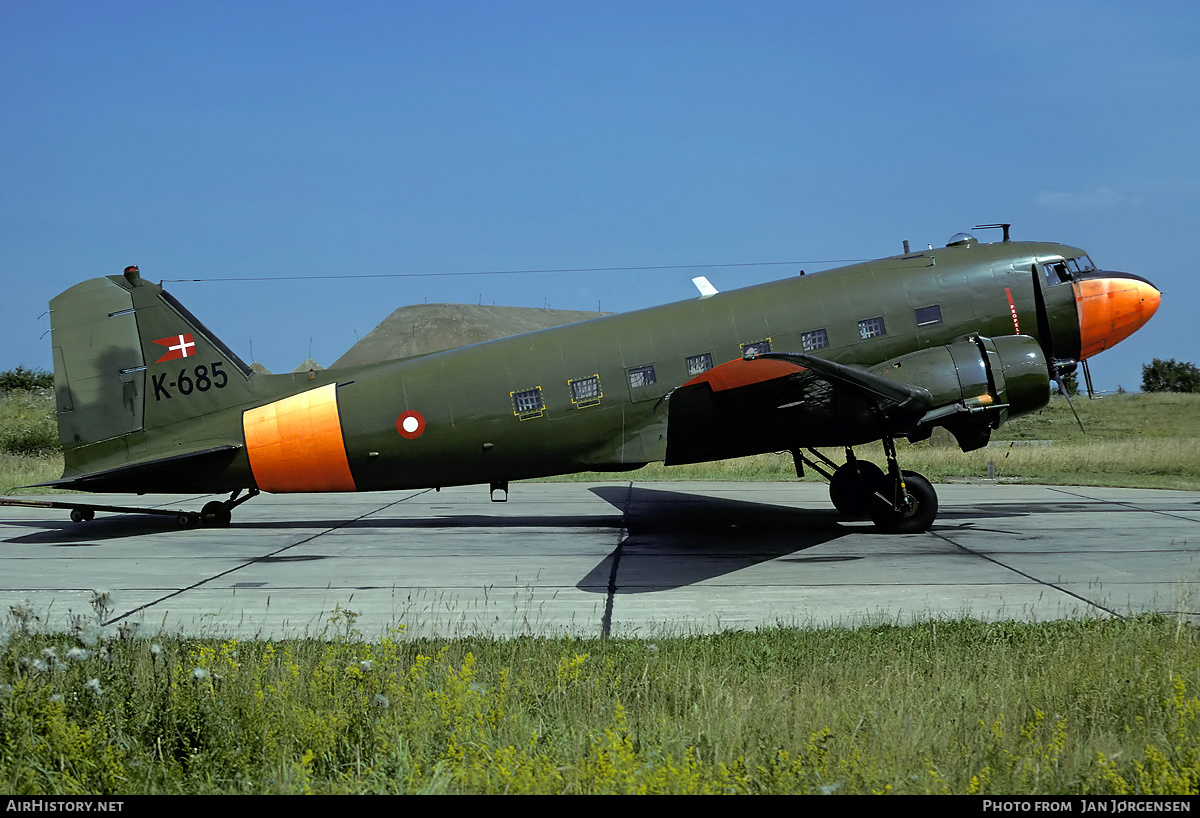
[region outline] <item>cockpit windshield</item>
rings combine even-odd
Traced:
[[[1080,275],[1097,269],[1087,255],[1083,255],[1070,259],[1065,260],[1059,259],[1042,261],[1043,270],[1048,284],[1055,285],[1078,279]]]

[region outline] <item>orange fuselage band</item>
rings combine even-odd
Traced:
[[[243,426],[247,450],[254,479],[260,489],[275,493],[304,492],[355,491],[356,487],[350,470],[338,413],[336,383],[324,386],[243,412]]]

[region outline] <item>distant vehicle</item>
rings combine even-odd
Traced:
[[[833,504],[847,516],[870,516],[883,531],[924,532],[937,516],[937,495],[928,480],[897,463],[894,439],[926,439],[936,425],[947,428],[965,452],[982,447],[999,424],[1047,405],[1051,382],[1139,329],[1156,311],[1161,293],[1135,274],[1099,271],[1082,249],[1060,244],[1010,241],[1006,224],[1003,241],[987,244],[960,233],[948,245],[718,294],[705,280],[698,298],[406,359],[321,371],[274,375],[255,373],[162,287],[143,280],[137,268],[77,284],[50,301],[59,431],[66,455],[63,478],[41,485],[92,492],[231,494],[198,512],[177,512],[181,525],[229,525],[233,508],[261,492],[346,492],[485,484],[499,500],[514,480],[587,471],[624,471],[658,460],[673,465],[783,450],[828,477]],[[881,439],[888,469],[857,459],[852,447]],[[59,502],[81,521],[101,510],[148,510]],[[845,448],[843,465],[815,450]]]

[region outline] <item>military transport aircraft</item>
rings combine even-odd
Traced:
[[[727,292],[702,282],[699,298],[410,358],[324,371],[274,375],[255,373],[162,287],[142,279],[137,268],[77,284],[50,301],[58,424],[66,459],[63,478],[41,485],[93,492],[230,494],[197,512],[175,511],[182,526],[230,524],[232,509],[261,492],[344,492],[488,484],[494,499],[505,499],[512,480],[585,471],[625,471],[659,460],[674,465],[774,451],[791,451],[799,475],[806,464],[829,479],[832,503],[846,516],[869,516],[885,532],[927,531],[937,515],[937,495],[927,479],[898,465],[894,439],[922,440],[942,425],[966,452],[984,446],[999,424],[1047,405],[1052,380],[1138,330],[1156,311],[1161,293],[1142,277],[1098,270],[1082,249],[1060,244],[1010,241],[1007,224],[1001,241],[987,244],[961,233],[944,246]],[[72,501],[36,504],[70,509],[74,521],[91,520],[96,510],[162,512]],[[882,440],[888,469],[855,458],[852,447]],[[846,460],[840,466],[817,448],[845,448]]]

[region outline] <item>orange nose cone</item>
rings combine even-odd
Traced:
[[[1131,335],[1151,318],[1159,306],[1161,294],[1153,285],[1140,279],[1113,277],[1083,280],[1074,284],[1079,317],[1081,345],[1080,360],[1084,360],[1112,346]]]

